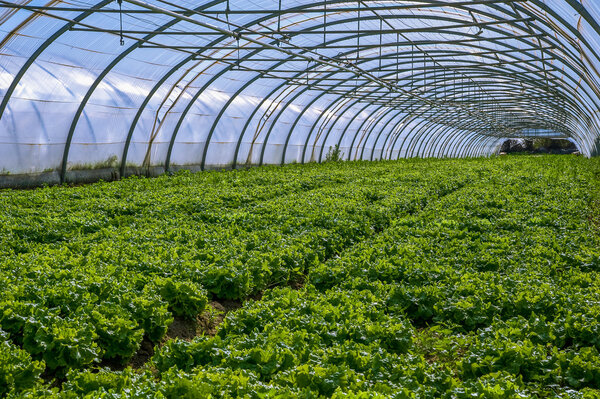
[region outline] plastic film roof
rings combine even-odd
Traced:
[[[504,139],[514,137],[561,137],[573,139],[585,155],[597,155],[600,149],[600,3],[594,0],[350,1],[260,0],[199,1],[171,0],[78,1],[0,0],[0,172],[13,174],[58,171],[63,181],[73,170],[106,167],[119,169],[122,175],[134,167],[174,169],[191,165],[199,168],[320,161],[337,145],[346,160],[375,160],[414,156],[481,156],[496,153]]]

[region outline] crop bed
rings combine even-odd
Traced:
[[[285,397],[388,398],[425,398],[600,397],[600,160],[569,156],[512,156],[488,159],[332,163],[259,168],[243,171],[184,173],[153,179],[135,178],[80,187],[58,187],[0,193],[0,397],[123,398]]]

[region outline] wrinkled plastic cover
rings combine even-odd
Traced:
[[[120,9],[117,1],[59,1],[22,0],[0,3],[0,158],[0,174],[14,174],[73,169],[200,165],[204,168],[281,163],[323,161],[337,145],[344,160],[373,160],[417,156],[481,156],[496,153],[505,138],[531,136],[568,137],[588,156],[597,154],[600,132],[600,2],[594,0],[510,1],[446,1],[446,6],[432,6],[430,1],[334,1],[318,2],[282,0],[282,13],[276,0],[246,1],[123,1],[121,13],[99,11]],[[231,31],[243,25],[241,39],[216,30]],[[289,42],[276,40],[281,34],[289,34]],[[124,31],[124,45],[120,44],[121,19]],[[319,55],[335,64],[319,63]],[[337,67],[345,59],[351,67]],[[311,55],[312,63],[298,54]]]

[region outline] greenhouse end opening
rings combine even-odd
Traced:
[[[535,139],[510,139],[505,141],[500,148],[499,155],[504,155],[514,153],[549,154],[569,154],[580,155],[581,153],[577,147],[576,144],[569,140],[557,138],[537,138]]]

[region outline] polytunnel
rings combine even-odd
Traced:
[[[344,160],[376,160],[409,157],[456,157],[485,156],[497,153],[504,139],[541,137],[566,138],[576,143],[585,156],[597,155],[600,148],[600,4],[594,0],[472,0],[350,1],[260,0],[192,1],[142,0],[0,1],[0,167],[2,184],[83,181],[87,179],[125,176],[138,173],[157,174],[184,168],[196,170],[270,164],[321,162],[336,148]]]

